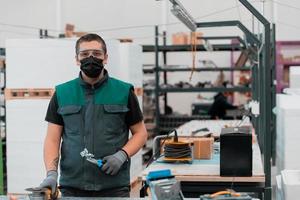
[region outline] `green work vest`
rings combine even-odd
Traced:
[[[113,176],[107,175],[97,166],[87,161],[81,157],[80,153],[85,148],[94,155],[96,159],[101,159],[106,156],[113,154],[123,147],[128,142],[129,131],[125,121],[125,115],[129,110],[127,106],[128,102],[128,98],[130,90],[133,86],[129,84],[113,78],[109,78],[98,88],[93,90],[88,101],[87,97],[86,90],[80,83],[81,79],[77,78],[63,84],[56,86],[56,91],[59,108],[58,113],[63,116],[64,126],[62,137],[60,167],[60,186],[72,187],[84,190],[92,190],[97,191],[105,189],[128,186],[130,182],[130,161],[124,163],[117,175]]]

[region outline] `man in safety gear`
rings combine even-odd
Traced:
[[[60,190],[63,196],[86,197],[129,197],[130,187],[130,157],[137,153],[147,140],[147,132],[143,121],[143,117],[132,85],[109,76],[107,71],[104,67],[108,59],[107,51],[105,42],[98,34],[87,34],[78,39],[76,43],[76,61],[80,69],[79,77],[75,79],[57,86],[54,94],[49,104],[46,119],[49,123],[44,145],[44,160],[47,172],[47,176],[39,186],[51,189],[54,195],[57,187],[58,171],[58,163],[60,167],[60,178],[59,180]],[[132,136],[129,140],[129,130],[131,131]]]

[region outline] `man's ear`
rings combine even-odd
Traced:
[[[77,55],[75,56],[76,64],[76,65],[80,66],[80,62]]]
[[[107,64],[108,56],[108,54],[105,54],[103,61],[103,64]]]

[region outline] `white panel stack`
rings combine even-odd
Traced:
[[[299,140],[300,142],[300,136],[299,132],[300,128],[300,103],[299,105],[300,99],[300,95],[292,95],[278,94],[277,97],[277,129],[276,152],[276,162],[278,173],[285,169],[300,169],[300,159],[299,155],[300,149]]]
[[[129,81],[130,82],[137,88],[142,88],[143,81],[142,60],[143,53],[142,52],[142,46],[131,43],[122,43],[120,44],[121,64],[121,71],[127,73],[127,77],[124,77],[125,81]]]
[[[282,184],[281,175],[277,175],[276,178],[276,190],[275,194],[276,198],[274,199],[279,200],[285,200],[283,199]]]
[[[7,128],[7,171],[8,193],[25,193],[24,189],[30,187],[38,186],[45,176],[45,171],[43,161],[43,142],[46,131],[47,123],[44,121],[49,99],[32,99],[27,97],[26,99],[10,100],[6,100]],[[75,40],[41,39],[12,39],[6,41],[6,62],[7,66],[6,71],[7,78],[6,87],[9,89],[31,88],[35,89],[40,88],[54,88],[55,85],[69,80],[77,76],[79,71],[78,67],[75,62]]]
[[[120,43],[120,52],[121,58],[120,69],[119,71],[126,75],[122,77],[122,80],[127,81],[134,85],[134,86],[137,92],[138,90],[142,88],[143,81],[142,60],[142,46],[131,43]],[[131,180],[131,182],[137,179],[137,178],[142,171],[143,170],[142,165],[142,154],[141,149],[136,155],[132,157],[131,161],[132,161],[130,174]],[[138,100],[139,100],[140,107],[142,110],[142,95],[137,93]]]
[[[107,43],[108,63],[106,67],[105,67],[108,71],[111,76],[130,83],[133,84],[135,89],[139,89],[143,87],[143,82],[142,55],[142,46],[132,43],[122,43],[118,41],[111,41],[111,40]],[[131,158],[131,162],[130,177],[131,182],[135,181],[137,177],[142,171],[142,154],[140,150],[138,153]],[[143,99],[141,95],[137,95],[141,109],[142,107]]]
[[[126,73],[123,74],[123,75],[119,72],[121,68],[120,67],[121,62],[120,53],[120,42],[116,40],[108,40],[110,41],[106,41],[107,50],[108,58],[108,62],[105,66],[105,70],[106,68],[110,76],[117,78],[122,79],[123,76],[124,78]]]
[[[46,132],[47,124],[44,120],[47,107],[49,100],[35,100],[29,99],[27,100],[10,100],[6,102],[7,114],[6,118],[7,122],[7,183],[8,193],[25,193],[25,188],[38,186],[45,176],[45,170],[43,162],[43,143]]]
[[[300,182],[300,170],[284,170],[282,171],[281,172],[281,182],[283,197],[284,200],[294,200],[299,198]]]
[[[142,66],[142,46],[132,43],[121,43],[118,41],[112,42],[114,41],[110,41],[107,45],[109,58],[108,60],[108,64],[106,67],[110,74],[114,77],[133,84],[136,90],[142,88],[143,75]],[[130,171],[131,178],[131,182],[137,179],[138,175],[142,172],[142,154],[140,150],[136,155],[132,157],[131,162],[131,173]],[[142,95],[137,95],[140,106],[142,109]]]
[[[295,67],[290,67],[290,72],[289,74],[290,78],[290,86],[288,87],[293,88],[300,88],[300,66],[293,66]]]
[[[110,74],[114,77],[133,84],[135,88],[142,88],[143,77],[142,64],[142,59],[141,59],[143,55],[141,46],[133,43],[121,43],[117,41],[113,42],[114,41],[109,41],[107,45],[108,51],[108,63],[106,67]]]
[[[72,79],[77,76],[79,72],[79,68],[76,64],[75,59],[75,40],[53,39],[11,39],[6,41],[6,65],[7,63],[6,74],[7,78],[6,85],[7,88],[52,88],[56,85]]]

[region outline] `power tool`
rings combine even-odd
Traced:
[[[57,199],[58,195],[58,190],[57,188],[55,192],[53,195],[51,189],[47,188],[44,188],[37,187],[33,188],[28,188],[25,190],[31,192],[31,194],[29,194],[29,199],[32,200],[53,200]]]
[[[184,200],[183,195],[181,191],[180,182],[175,179],[172,175],[170,170],[159,170],[157,171],[151,171],[146,178],[146,182],[150,189],[151,193],[151,199],[154,200]]]

